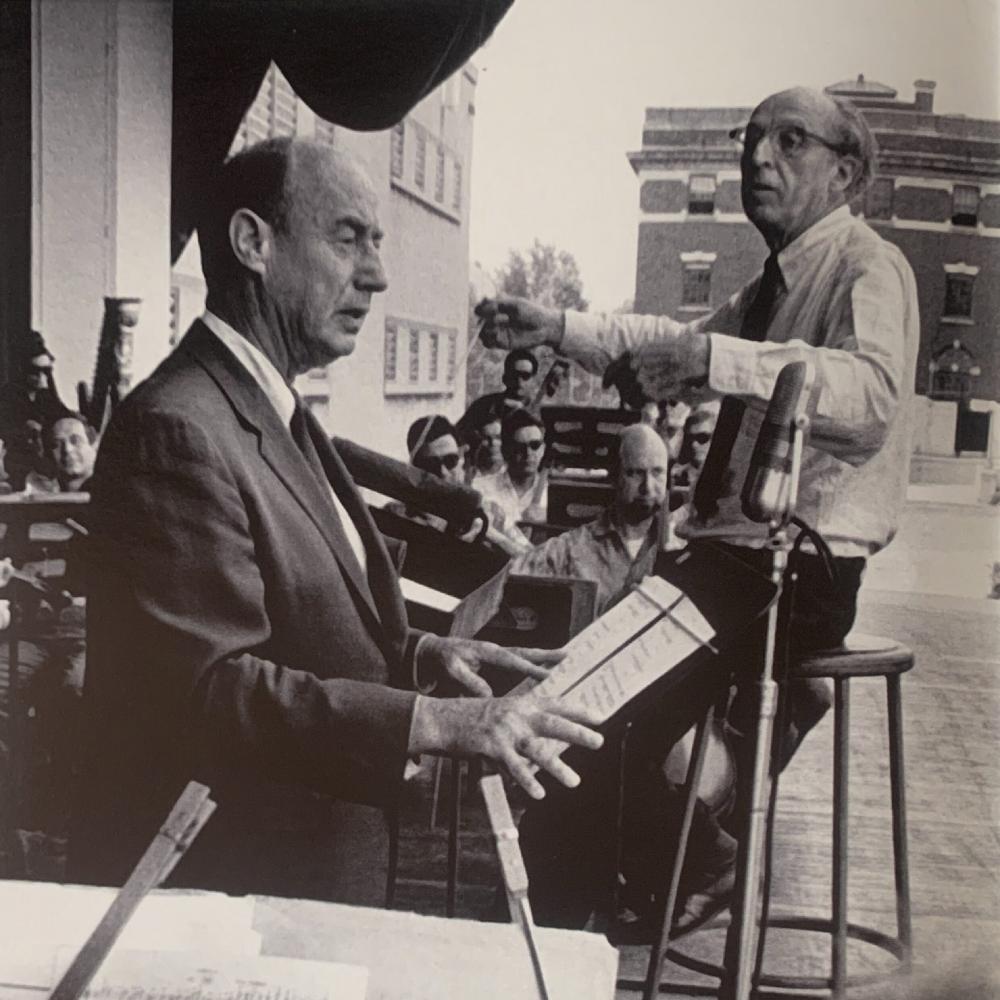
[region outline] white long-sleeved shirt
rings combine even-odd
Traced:
[[[748,405],[730,460],[730,473],[715,516],[706,522],[688,520],[686,537],[713,537],[735,544],[759,548],[766,538],[766,526],[753,523],[742,514],[739,496],[758,431],[778,374],[788,362],[805,360],[816,368],[809,410],[811,426],[801,474],[798,516],[822,533],[837,556],[868,556],[886,545],[894,534],[908,479],[914,378],[919,339],[919,314],[914,276],[903,254],[842,206],[821,219],[778,254],[783,286],[775,300],[764,343],[739,339],[741,322],[757,291],[759,276],[711,314],[686,325],[665,317],[568,313],[560,351],[596,374],[627,350],[633,354],[642,386],[653,399],[679,393],[668,342],[686,329],[710,335],[709,391],[742,398]]]

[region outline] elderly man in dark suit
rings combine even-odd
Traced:
[[[420,693],[446,680],[480,693],[479,667],[490,664],[538,674],[545,655],[516,653],[485,644],[421,635],[408,627],[392,560],[336,450],[290,387],[295,375],[351,354],[374,295],[386,288],[374,192],[364,174],[343,155],[303,141],[272,140],[238,154],[225,165],[198,232],[208,292],[206,312],[154,374],[121,404],[105,434],[92,486],[94,579],[90,600],[90,652],[84,702],[88,717],[88,768],[71,847],[71,876],[92,881],[121,882],[189,777],[209,783],[219,808],[174,874],[174,884],[371,903],[380,901],[385,852],[384,808],[399,792],[407,757],[423,752],[481,753],[499,763],[534,796],[544,794],[533,773],[539,764],[568,785],[579,779],[552,752],[548,736],[595,748],[601,741],[584,717],[524,698],[432,698]]]

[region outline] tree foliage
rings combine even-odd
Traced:
[[[583,311],[587,310],[588,302],[583,296],[583,288],[578,265],[572,254],[566,251],[558,251],[552,244],[542,244],[537,238],[526,252],[511,250],[506,265],[496,272],[495,279],[500,294],[523,297],[550,307]]]

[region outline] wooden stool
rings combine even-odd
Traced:
[[[829,977],[760,975],[757,987],[785,990],[825,990],[835,999],[843,996],[847,988],[879,980],[884,976],[847,977],[847,942],[850,937],[889,951],[904,968],[910,963],[912,947],[911,913],[907,845],[904,764],[900,677],[914,665],[913,651],[893,640],[856,633],[849,635],[840,647],[818,651],[790,667],[789,678],[828,678],[834,681],[833,833],[832,858],[832,915],[829,920],[800,916],[769,918],[767,927],[821,932],[831,935],[831,971]],[[890,778],[897,930],[896,937],[847,921],[848,844],[849,693],[852,678],[885,677],[887,688]],[[720,979],[725,975],[722,967],[699,960],[669,947],[665,956],[678,965]],[[650,997],[659,989],[658,968],[663,963],[654,944],[645,996]],[[692,759],[687,786],[692,808],[695,786],[690,779],[700,770],[700,760]],[[674,860],[674,884],[684,859],[685,836]],[[704,753],[704,740],[696,740],[695,759]],[[642,984],[621,980],[620,987],[640,988]]]

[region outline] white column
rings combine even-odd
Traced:
[[[92,381],[105,296],[134,296],[144,300],[136,339],[134,362],[137,377],[143,377],[167,351],[169,332],[169,242],[172,40],[172,7],[169,0],[73,0],[33,0],[35,55],[33,89],[34,119],[33,152],[34,164],[33,319],[56,356],[57,383],[64,400],[75,406],[77,381]]]

